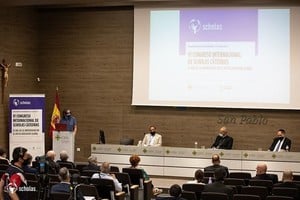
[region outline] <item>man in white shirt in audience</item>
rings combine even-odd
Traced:
[[[122,185],[115,176],[114,174],[110,174],[110,164],[107,162],[103,162],[101,168],[101,173],[96,173],[92,175],[91,179],[98,178],[104,179],[108,179],[113,180],[115,186],[115,190],[118,192],[121,192],[122,190]],[[99,176],[100,175],[100,178]]]

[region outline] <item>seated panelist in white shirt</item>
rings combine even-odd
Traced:
[[[154,126],[150,126],[149,129],[150,132],[146,134],[145,134],[144,138],[142,142],[142,146],[155,146],[153,147],[161,146],[162,144],[162,136],[156,132],[156,127]]]

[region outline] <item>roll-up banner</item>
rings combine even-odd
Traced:
[[[10,94],[9,97],[9,141],[10,159],[12,159],[12,153],[14,148],[19,146],[27,148],[29,153],[34,157],[44,155],[45,151],[45,114],[45,94]]]

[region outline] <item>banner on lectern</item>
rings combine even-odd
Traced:
[[[35,158],[36,156],[40,156],[45,154],[45,121],[44,117],[45,113],[45,94],[10,94],[9,97],[9,141],[10,159],[12,159],[12,152],[15,147],[23,147],[27,148],[29,153]]]
[[[73,132],[67,131],[53,131],[53,139],[52,137],[53,145],[53,149],[56,153],[56,155],[55,160],[59,160],[59,153],[64,150],[65,151],[67,152],[69,157],[68,160],[74,162],[74,137]]]

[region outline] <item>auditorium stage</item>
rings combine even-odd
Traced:
[[[183,182],[194,176],[194,172],[198,169],[204,169],[204,167],[211,165],[211,158],[213,154],[219,154],[221,158],[221,164],[226,166],[229,168],[229,172],[241,172],[239,171],[250,172],[254,176],[256,172],[256,167],[258,163],[266,163],[268,167],[268,173],[273,173],[278,175],[280,181],[282,176],[282,171],[286,170],[290,170],[294,172],[294,174],[300,174],[300,152],[276,152],[264,151],[242,150],[223,150],[219,149],[215,150],[211,149],[174,147],[148,147],[130,146],[111,144],[91,144],[91,154],[97,157],[98,162],[110,162],[111,165],[118,166],[121,170],[125,167],[129,167],[129,157],[133,154],[138,154],[141,158],[140,166],[144,168],[151,177],[159,177],[158,179],[154,179],[153,182],[160,184],[168,184],[175,181]],[[173,177],[171,178],[160,178],[162,177]]]

